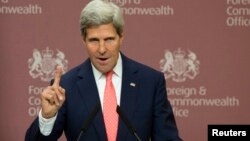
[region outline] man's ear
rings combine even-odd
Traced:
[[[124,32],[122,32],[120,36],[122,39],[124,36]]]
[[[121,33],[120,37],[121,41],[122,43],[124,39],[124,33]]]
[[[85,38],[84,36],[81,36],[81,40],[84,46],[86,45]]]

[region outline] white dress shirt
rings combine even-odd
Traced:
[[[115,90],[116,94],[117,104],[120,105],[121,90],[122,74],[122,61],[120,53],[119,55],[116,66],[113,69],[114,75],[113,73],[112,80]],[[103,109],[104,91],[106,83],[106,76],[95,68],[93,64],[91,64],[96,84],[98,89],[99,97],[101,104],[101,105]],[[53,128],[57,115],[56,113],[56,116],[49,119],[42,118],[41,109],[38,116],[39,118],[39,125],[40,131],[44,136],[48,136],[51,132]]]

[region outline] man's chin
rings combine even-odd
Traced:
[[[108,65],[100,65],[97,67],[97,71],[98,70],[103,73],[106,73],[112,70],[112,68],[107,66]]]

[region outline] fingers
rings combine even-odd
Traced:
[[[62,105],[64,101],[60,101],[57,96],[57,95],[52,86],[47,86],[49,87],[45,88],[41,95],[41,100],[42,100],[41,104],[42,110],[42,117],[46,118],[47,119],[48,119],[55,116],[59,109]]]
[[[54,82],[52,86],[55,88],[58,88],[60,84],[61,76],[62,76],[63,68],[61,66],[57,66],[55,71]]]
[[[63,87],[59,87],[55,90],[56,94],[55,92],[56,97],[59,102],[60,103],[64,101],[65,99],[65,89],[61,88]]]
[[[54,101],[56,101],[55,97],[56,93],[55,92],[51,86],[48,86],[43,92],[41,97],[42,99],[43,100],[47,102],[51,105],[53,105],[57,102]]]
[[[45,88],[41,95],[42,103],[41,102],[42,108],[42,116],[48,118],[53,117],[58,111],[63,104],[65,100],[65,88],[64,90],[61,86],[60,88],[60,82],[63,70],[61,66],[57,66],[54,77],[54,82],[52,86],[47,86],[49,87]]]
[[[54,87],[50,86],[48,86],[44,91],[42,94],[42,99],[43,99],[49,103],[51,105],[55,105],[59,107],[60,107],[65,100],[65,90],[61,87],[55,89]]]
[[[57,66],[55,72],[54,78],[54,82],[52,86],[48,86],[45,90],[43,95],[44,99],[46,99],[51,105],[55,104],[59,106],[63,101],[64,103],[65,97],[65,91],[64,89],[60,87],[60,82],[63,70],[64,69],[60,66]]]
[[[60,89],[60,82],[62,74],[63,71],[61,66],[57,66],[55,71],[54,82],[52,86],[54,91],[55,91],[56,95],[54,95],[56,104],[60,103],[58,101],[58,97],[59,99],[59,100],[63,100],[63,96],[59,89]]]

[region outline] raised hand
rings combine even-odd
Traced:
[[[60,88],[60,82],[62,74],[62,67],[58,66],[57,67],[55,71],[54,82],[52,86],[47,86],[49,87],[45,88],[41,95],[41,99],[42,115],[44,118],[50,118],[56,115],[56,114],[61,107],[65,100],[65,88],[64,90],[61,86]]]

